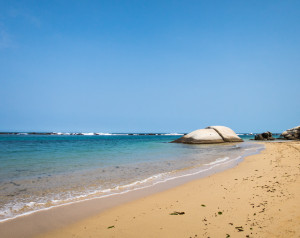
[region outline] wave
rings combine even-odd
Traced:
[[[91,133],[80,133],[83,135],[88,136],[99,135],[96,133],[89,132]]]
[[[230,160],[230,158],[228,157],[223,157],[225,158],[220,158],[214,161],[207,164],[204,165],[216,165],[221,164]],[[234,159],[239,159],[243,157],[239,156],[236,158]]]
[[[164,134],[161,135],[169,135],[174,136],[181,135],[185,135],[182,133],[168,133]]]
[[[107,135],[105,136],[110,135],[114,135],[110,133],[94,133],[94,135]]]

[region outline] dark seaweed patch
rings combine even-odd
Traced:
[[[176,211],[172,213],[169,214],[172,215],[184,215],[186,213],[184,212],[176,212]]]

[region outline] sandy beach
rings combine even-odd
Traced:
[[[157,194],[110,209],[100,214],[52,232],[44,234],[38,237],[300,237],[300,189],[300,142],[278,142],[276,143],[265,143],[266,150],[257,155],[247,157],[244,162],[234,168]],[[177,212],[183,215],[171,215]]]
[[[193,181],[165,191],[131,201],[125,201],[122,205],[114,206],[87,218],[71,223],[61,224],[61,228],[45,232],[45,227],[34,227],[34,219],[30,222],[33,229],[42,232],[36,237],[179,237],[300,237],[300,189],[300,142],[295,141],[291,142],[264,142],[266,149],[259,154],[246,157],[244,161],[234,168],[200,179]],[[13,229],[18,230],[18,222],[14,226],[3,223],[0,226],[1,234],[8,237],[23,237],[17,232],[8,231]],[[50,225],[55,221],[59,221],[59,216],[62,212],[52,214],[46,223]],[[29,215],[22,224],[23,228],[30,223]],[[29,237],[36,236],[34,232],[30,236],[26,232],[22,235]],[[89,204],[89,208],[97,210],[96,205]],[[63,208],[58,208],[59,212]]]
[[[300,102],[299,98],[300,14],[300,1],[207,1],[203,0],[195,1],[34,1],[6,0],[0,2],[0,234],[0,238],[193,238],[265,237],[300,238]]]

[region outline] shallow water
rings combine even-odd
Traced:
[[[49,207],[89,198],[105,196],[116,192],[130,190],[147,185],[148,186],[171,178],[204,171],[231,160],[236,160],[249,151],[255,151],[262,146],[248,142],[232,144],[204,145],[192,145],[167,143],[176,139],[181,135],[159,135],[155,136],[127,135],[92,135],[88,136],[56,135],[0,135],[0,219],[3,220]],[[252,137],[240,135],[246,140]]]

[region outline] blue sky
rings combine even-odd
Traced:
[[[186,132],[212,125],[226,125],[238,132],[260,132],[269,130],[277,133],[300,124],[300,1],[203,1],[120,1],[0,1],[0,131],[66,131],[127,132]]]

